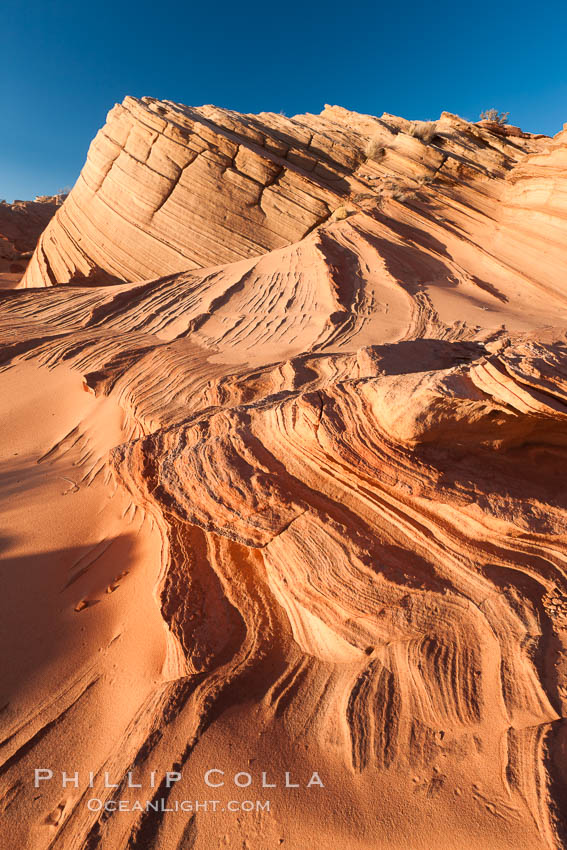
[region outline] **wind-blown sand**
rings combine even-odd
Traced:
[[[567,659],[565,484],[567,448],[567,131],[550,138],[444,114],[430,135],[401,118],[364,116],[327,106],[320,116],[240,115],[226,110],[128,98],[110,113],[73,191],[42,234],[19,289],[0,293],[0,373],[3,669],[1,679],[0,845],[28,850],[187,850],[291,848],[417,850],[474,848],[540,850],[565,847]],[[270,801],[269,810],[242,811],[242,801]],[[199,811],[173,811],[183,800],[202,803]],[[46,771],[34,788],[34,769]]]

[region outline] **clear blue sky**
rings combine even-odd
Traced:
[[[1,14],[3,35],[0,56],[0,199],[28,198],[53,192],[76,181],[90,142],[112,105],[128,94],[174,100],[193,105],[212,103],[242,111],[320,112],[325,102],[375,114],[387,111],[410,118],[433,119],[445,109],[474,120],[488,106],[511,112],[511,121],[527,130],[555,134],[567,119],[567,8],[565,1],[481,0],[477,3],[380,0],[293,2],[250,2],[155,0],[97,0],[10,0]]]

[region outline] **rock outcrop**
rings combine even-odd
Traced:
[[[320,116],[239,115],[225,110],[127,98],[96,137],[79,181],[41,238],[20,290],[0,296],[0,384],[12,407],[4,447],[0,511],[10,518],[3,619],[10,662],[2,683],[1,841],[42,850],[249,847],[390,848],[564,848],[567,675],[567,545],[565,477],[567,456],[566,140],[470,123],[445,112],[433,126],[388,115],[377,118],[327,106]],[[271,800],[269,810],[228,812],[233,801]],[[28,779],[39,766],[54,773],[36,789]],[[212,789],[202,778],[212,768],[225,783]],[[61,771],[79,774],[62,788]],[[194,808],[213,796],[216,810]]]
[[[54,214],[65,199],[65,195],[36,197],[35,201],[26,201],[18,200],[11,204],[4,201],[0,202],[0,281],[13,284],[19,280],[23,275],[41,234]]]
[[[492,131],[444,112],[428,145],[419,136],[419,124],[387,115],[377,118],[357,115],[337,107],[326,107],[320,116],[242,115],[212,107],[190,108],[168,102],[129,98],[113,109],[92,144],[83,171],[64,206],[42,236],[22,283],[23,287],[75,282],[103,283],[146,279],[254,257],[299,241],[343,208],[364,209],[387,196],[413,195],[417,201],[424,199],[437,220],[469,229],[477,248],[474,264],[482,268],[492,261],[503,267],[498,274],[506,274],[531,222],[535,225],[535,250],[543,227],[552,248],[566,236],[563,200],[565,143],[552,147],[546,138]],[[550,184],[557,200],[545,206],[545,213],[533,205]],[[364,156],[370,142],[382,153],[370,161]],[[534,276],[545,272],[536,260],[531,271]],[[517,211],[524,222],[517,227]]]

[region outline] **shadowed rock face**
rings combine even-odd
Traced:
[[[6,586],[1,614],[10,661],[1,684],[1,841],[42,850],[248,847],[390,848],[562,848],[566,793],[567,623],[565,476],[567,455],[566,133],[551,139],[508,128],[473,125],[445,112],[426,142],[411,122],[385,114],[379,119],[328,106],[320,116],[239,115],[225,110],[127,98],[97,135],[78,183],[40,240],[20,291],[3,293],[0,303],[0,394],[7,402],[0,511],[11,528],[2,557]],[[232,800],[271,800],[270,812],[232,814],[222,808]],[[175,813],[174,801],[220,799],[219,811]],[[90,800],[130,800],[126,812],[90,810]],[[226,786],[210,789],[202,777],[211,767],[225,771]],[[54,779],[33,788],[35,767],[53,769]],[[252,785],[238,789],[231,777],[250,772]],[[77,782],[61,786],[61,771],[80,773]],[[316,770],[326,787],[305,787]],[[183,774],[169,789],[165,771]],[[285,771],[300,788],[285,789]]]
[[[0,283],[14,283],[21,279],[41,233],[64,200],[64,195],[56,196],[42,196],[33,201],[16,201],[12,204],[5,202],[0,202]]]

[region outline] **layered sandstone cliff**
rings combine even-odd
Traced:
[[[476,848],[541,850],[565,846],[567,663],[566,498],[567,320],[567,139],[469,123],[445,112],[432,128],[389,115],[378,118],[327,106],[320,116],[239,115],[225,110],[127,98],[96,137],[77,185],[42,236],[22,284],[0,300],[0,384],[8,399],[0,509],[10,523],[3,555],[8,580],[2,601],[9,663],[1,684],[1,840],[40,850],[267,848]],[[219,799],[219,811],[174,812],[175,800]],[[233,800],[271,800],[270,811],[228,812]],[[88,807],[92,799],[131,801],[125,811]],[[226,784],[213,790],[202,781],[208,769],[224,770]],[[53,770],[54,782],[30,783],[35,767]],[[78,771],[77,783],[61,784],[61,771]],[[239,788],[232,776],[250,774],[250,787]],[[306,787],[315,770],[325,786]],[[183,776],[168,788],[166,771]]]
[[[324,223],[344,204],[353,212],[393,195],[412,194],[411,224],[427,232],[432,213],[445,234],[464,225],[476,248],[471,264],[482,270],[495,260],[499,277],[514,268],[514,254],[523,246],[519,275],[525,272],[530,239],[536,237],[531,252],[537,254],[538,239],[543,238],[555,264],[561,261],[561,246],[565,236],[564,195],[565,143],[516,133],[503,134],[444,113],[429,144],[414,134],[416,124],[391,116],[360,116],[336,107],[326,107],[320,116],[242,115],[212,107],[190,108],[175,103],[129,98],[112,110],[91,146],[84,169],[68,200],[43,234],[22,284],[33,287],[58,283],[132,281],[245,259],[297,242]],[[545,268],[535,259],[530,267],[531,276],[545,280]],[[368,160],[365,154],[370,139],[381,155]]]

